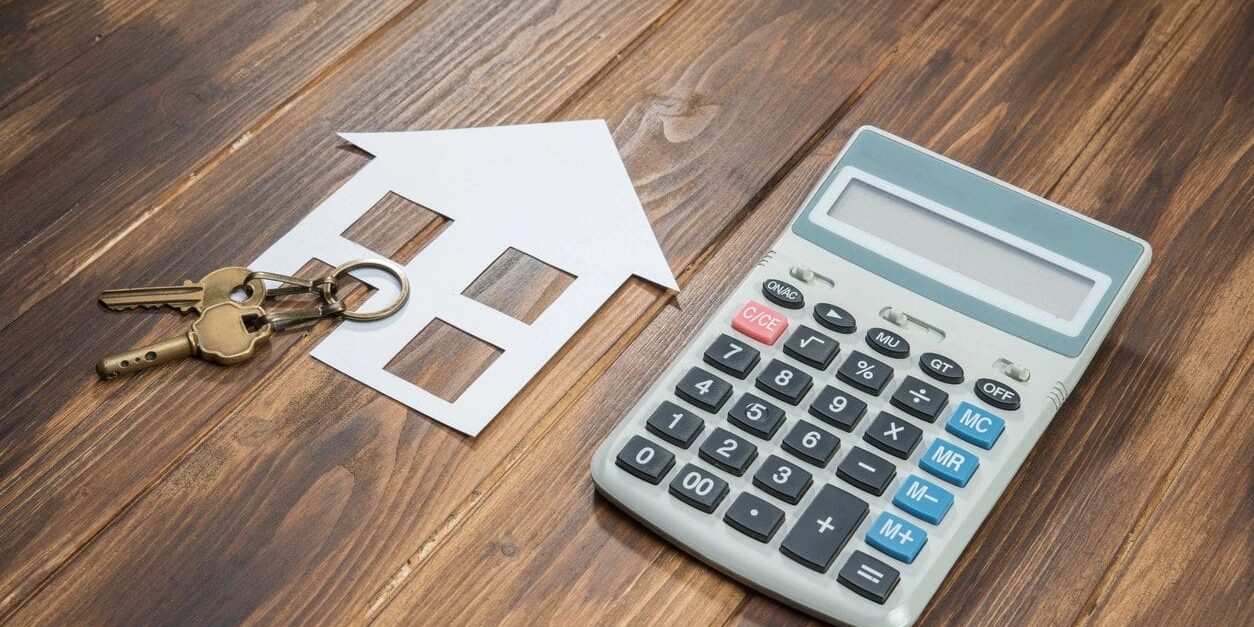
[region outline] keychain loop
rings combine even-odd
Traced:
[[[400,265],[385,259],[361,259],[350,261],[335,268],[330,275],[311,281],[311,285],[317,288],[327,306],[339,308],[341,318],[357,321],[374,321],[389,317],[401,309],[408,300],[410,288],[408,278]],[[351,272],[363,268],[373,268],[385,271],[396,278],[400,286],[400,292],[396,300],[388,306],[376,311],[370,312],[349,311],[344,308],[336,293],[339,280]]]

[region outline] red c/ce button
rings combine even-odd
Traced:
[[[788,327],[788,319],[776,311],[754,300],[748,300],[734,315],[732,321],[732,327],[736,330],[753,339],[768,345],[773,345]]]

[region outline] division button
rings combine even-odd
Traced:
[[[892,593],[899,580],[899,574],[897,570],[861,551],[855,551],[850,558],[838,573],[838,580],[856,593],[878,604],[884,604]]]
[[[902,459],[907,459],[922,438],[922,431],[902,418],[881,411],[865,432],[864,439],[878,449]]]
[[[819,370],[825,370],[832,362],[840,348],[836,340],[805,325],[801,325],[790,337],[782,347],[785,353],[803,363]]]
[[[781,544],[780,549],[784,554],[806,567],[821,573],[827,572],[836,556],[868,512],[868,505],[850,493],[830,485],[825,485],[801,515]]]
[[[901,336],[891,331],[881,328],[871,328],[866,335],[866,341],[869,346],[878,352],[887,356],[897,358],[903,358],[908,356],[910,351],[909,343]]]
[[[856,320],[848,311],[838,306],[827,303],[817,303],[814,308],[813,314],[816,321],[826,328],[838,333],[850,334],[856,331]]]
[[[878,396],[893,376],[893,369],[885,363],[868,356],[858,351],[853,351],[837,371],[838,377],[858,389],[867,393]]]
[[[882,495],[895,475],[895,465],[859,447],[854,447],[837,468],[837,475],[857,487],[878,496]]]
[[[829,424],[847,432],[852,431],[866,412],[867,406],[865,402],[842,390],[831,386],[826,386],[816,397],[808,409],[811,414]]]
[[[938,388],[912,376],[907,376],[891,398],[891,403],[898,408],[926,422],[933,422],[945,407],[948,401],[948,394]]]
[[[919,364],[922,370],[931,377],[944,383],[955,384],[962,383],[965,377],[963,368],[958,363],[947,357],[936,353],[925,353],[920,356]]]
[[[674,464],[674,455],[660,446],[641,436],[633,436],[619,453],[616,459],[616,464],[631,474],[652,484],[657,485]]]
[[[746,492],[740,494],[727,510],[724,519],[730,526],[739,531],[760,542],[768,542],[784,520],[784,512],[761,498]]]
[[[675,497],[701,511],[711,513],[716,509],[728,491],[728,484],[723,480],[712,473],[690,463],[681,468],[669,486],[669,492]]]
[[[801,309],[804,305],[804,298],[801,292],[789,283],[775,279],[767,279],[762,285],[763,295],[771,302],[781,307],[789,309]]]
[[[650,432],[675,445],[685,449],[689,447],[703,429],[704,424],[701,418],[694,413],[689,411],[670,401],[663,401],[646,422],[646,429]]]
[[[698,367],[692,367],[684,376],[677,385],[675,391],[678,396],[700,408],[713,413],[717,412],[731,395],[731,385],[723,380]]]
[[[1003,383],[987,378],[981,378],[975,382],[975,393],[983,400],[993,406],[1004,410],[1013,411],[1019,409],[1021,402],[1021,398],[1018,392]]]
[[[760,354],[758,350],[726,334],[720,334],[705,352],[703,358],[706,363],[730,375],[743,380],[759,362]]]
[[[782,314],[761,303],[749,300],[737,310],[732,319],[732,328],[756,341],[769,345],[773,345],[788,327],[788,319]]]

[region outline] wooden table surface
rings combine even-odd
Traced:
[[[0,578],[0,618],[20,625],[293,623],[346,624],[800,624],[809,619],[726,579],[654,536],[593,493],[588,461],[594,448],[775,237],[817,177],[857,126],[871,123],[1152,242],[1154,262],[1089,370],[924,614],[923,624],[1239,624],[1253,612],[1254,503],[1251,348],[1254,270],[1254,4],[1247,0],[631,0],[269,0],[265,2],[174,0],[0,0]],[[588,118],[606,118],[683,292],[676,298],[633,278],[478,438],[467,438],[357,384],[307,355],[334,324],[278,336],[249,364],[228,369],[188,360],[123,380],[98,382],[90,367],[102,354],[175,334],[188,320],[170,312],[108,313],[93,302],[100,288],[180,280],[251,260],[369,160],[334,136],[336,131],[430,129]],[[439,218],[398,202],[361,227],[361,237],[409,254],[439,232]],[[517,261],[474,288],[521,311],[560,288],[550,269]],[[445,333],[412,353],[414,377],[433,385],[455,382],[440,369],[476,367],[485,357]]]

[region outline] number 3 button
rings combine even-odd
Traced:
[[[810,486],[812,482],[812,475],[802,468],[779,457],[771,455],[767,458],[753,477],[753,483],[769,494],[790,504],[797,504]]]

